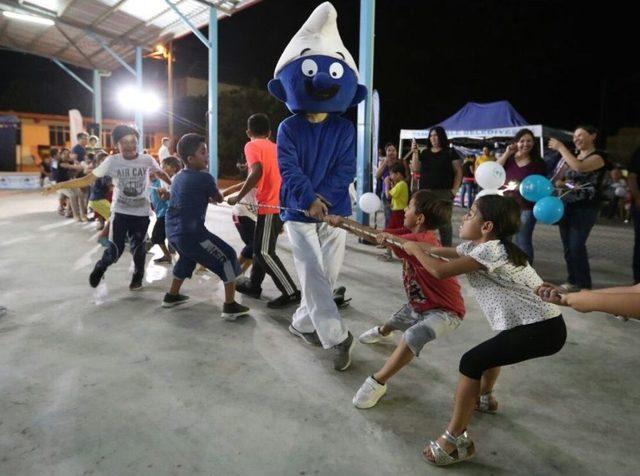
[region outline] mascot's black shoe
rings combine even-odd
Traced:
[[[336,304],[338,308],[343,308],[348,306],[352,298],[345,299],[346,288],[344,286],[340,286],[333,291],[333,299]]]

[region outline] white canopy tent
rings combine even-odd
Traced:
[[[565,142],[571,141],[572,137],[572,133],[568,131],[559,129],[552,128],[539,124],[537,125],[525,125],[509,127],[486,129],[460,130],[445,130],[449,139],[467,139],[483,141],[511,138],[519,131],[523,129],[528,129],[532,131],[535,137],[541,139],[551,137],[556,138]],[[428,139],[429,129],[402,129],[400,132],[399,151],[402,151],[403,140],[422,139]],[[544,141],[540,140],[540,155],[544,157]]]

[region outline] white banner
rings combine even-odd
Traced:
[[[373,192],[376,193],[376,170],[377,170],[379,154],[378,155],[379,141],[380,115],[380,100],[378,91],[374,89],[372,96],[372,142],[371,157],[372,187]]]
[[[542,125],[527,125],[521,126],[488,129],[466,130],[445,130],[449,139],[464,137],[471,138],[476,138],[480,139],[498,137],[513,137],[516,133],[522,129],[530,129],[536,137],[542,137]],[[400,135],[400,139],[428,139],[429,129],[423,130],[408,130],[402,129]]]
[[[77,134],[84,131],[83,121],[82,117],[80,113],[77,109],[69,110],[69,114],[70,134],[71,148],[77,144]]]

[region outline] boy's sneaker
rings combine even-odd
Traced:
[[[220,316],[226,321],[235,321],[239,317],[248,314],[250,310],[249,308],[238,303],[234,301],[233,303],[223,303],[223,310]]]
[[[332,350],[334,353],[334,369],[338,371],[344,371],[350,366],[351,362],[351,352],[355,342],[351,333],[348,331],[348,336],[344,341],[337,345],[332,348]]]
[[[290,305],[299,304],[301,300],[301,295],[300,291],[296,291],[291,295],[284,295],[284,294],[279,297],[267,302],[267,307],[274,309],[278,309],[286,307]]]
[[[91,287],[96,288],[99,284],[103,277],[106,270],[96,264],[94,268],[89,277],[89,282]]]
[[[236,291],[240,293],[255,299],[260,299],[261,293],[261,289],[256,289],[251,286],[250,280],[245,278],[246,279],[238,280],[236,282]]]
[[[381,334],[379,330],[379,326],[375,326],[367,331],[360,335],[358,339],[361,343],[366,344],[372,344],[380,342],[389,341],[393,341],[393,333],[391,332],[386,336]]]
[[[289,330],[292,334],[297,336],[301,338],[305,343],[316,346],[320,346],[322,345],[316,331],[314,331],[309,333],[305,333],[298,330],[292,325],[290,325]]]
[[[134,272],[130,283],[129,288],[132,291],[136,291],[142,289],[142,285],[144,273],[140,272]]]
[[[154,259],[153,262],[157,264],[171,264],[172,262],[172,258],[169,256],[162,256],[164,257]]]
[[[352,402],[354,406],[360,409],[367,409],[376,405],[382,396],[384,396],[387,390],[387,385],[379,383],[371,376],[366,379],[353,398]]]
[[[166,293],[163,300],[162,305],[163,308],[171,308],[187,302],[189,300],[189,296],[179,294],[175,295],[174,294]]]

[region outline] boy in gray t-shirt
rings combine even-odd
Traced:
[[[85,177],[54,185],[45,190],[49,192],[61,188],[81,188],[89,186],[99,178],[106,176],[111,176],[115,186],[112,207],[112,214],[109,237],[109,243],[102,257],[96,264],[89,278],[90,286],[97,287],[109,266],[117,261],[124,251],[126,237],[128,237],[135,268],[129,288],[133,290],[141,289],[145,263],[145,241],[151,210],[148,193],[149,175],[151,171],[167,183],[171,183],[169,176],[163,171],[152,156],[138,153],[138,144],[139,134],[137,130],[127,125],[119,125],[112,131],[112,137],[119,150],[119,154],[111,156]]]

